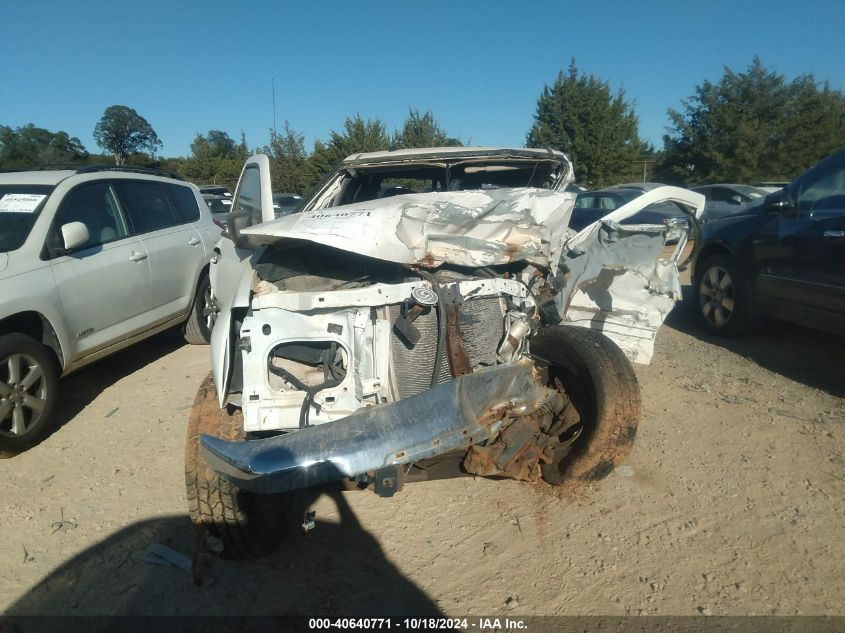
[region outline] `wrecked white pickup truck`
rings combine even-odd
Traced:
[[[655,333],[681,293],[676,264],[689,236],[668,247],[665,226],[618,224],[650,204],[671,199],[689,208],[692,227],[705,202],[702,195],[669,186],[650,191],[575,235],[567,227],[576,196],[563,191],[572,178],[571,162],[560,152],[533,149],[437,148],[352,155],[296,214],[274,220],[268,157],[259,154],[247,160],[234,197],[233,212],[210,269],[212,287],[221,309],[211,340],[213,372],[200,388],[189,423],[186,474],[191,518],[224,541],[224,554],[235,557],[264,554],[279,540],[287,495],[294,490],[337,480],[390,497],[408,482],[465,474],[561,484],[568,479],[592,480],[605,476],[632,446],[640,414],[639,387],[630,361],[650,362]]]

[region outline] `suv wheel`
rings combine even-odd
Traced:
[[[184,329],[184,336],[187,342],[191,344],[202,345],[209,344],[214,323],[219,313],[219,309],[212,291],[209,276],[205,273],[200,280],[195,296],[194,304]]]
[[[702,324],[713,333],[730,336],[742,334],[748,326],[748,299],[741,273],[732,258],[725,254],[717,254],[706,259],[697,267],[694,285],[694,292],[697,317]]]
[[[17,453],[40,440],[50,429],[56,400],[58,377],[57,365],[51,351],[31,337],[20,334],[0,335],[0,452]]]

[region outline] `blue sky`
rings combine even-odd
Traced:
[[[196,132],[221,129],[235,138],[243,131],[251,148],[266,143],[273,118],[271,79],[276,81],[276,119],[305,134],[308,147],[342,125],[347,114],[383,118],[390,131],[403,121],[410,107],[431,111],[448,133],[474,145],[523,145],[541,91],[574,56],[579,69],[604,79],[634,100],[642,137],[660,147],[667,122],[666,108],[679,106],[704,79],[718,80],[725,65],[743,71],[758,53],[766,66],[790,77],[809,72],[838,89],[845,89],[845,0],[811,0],[801,3],[777,0],[504,1],[417,1],[231,2],[28,0],[0,0],[3,60],[0,72],[0,123],[16,127],[29,123],[78,136],[89,151],[97,151],[91,132],[106,107],[116,104],[132,106],[151,123],[164,143],[164,156],[185,155]]]

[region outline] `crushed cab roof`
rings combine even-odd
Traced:
[[[548,149],[495,147],[460,147],[437,147],[405,149],[354,154],[349,156],[343,161],[343,165],[350,166],[383,162],[413,160],[418,160],[422,158],[465,158],[507,156],[521,156],[538,159],[546,158],[569,163],[568,157],[560,151]]]

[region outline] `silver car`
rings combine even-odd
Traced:
[[[0,452],[17,452],[44,438],[53,421],[59,377],[174,325],[183,324],[185,337],[190,343],[208,343],[216,311],[207,273],[213,247],[221,232],[195,186],[174,177],[141,169],[88,167],[78,170],[24,171],[0,173]]]

